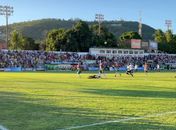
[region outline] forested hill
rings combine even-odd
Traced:
[[[43,19],[39,20],[35,20],[26,22],[15,23],[10,25],[10,29],[13,30],[15,29],[23,33],[25,36],[30,37],[36,40],[41,40],[46,36],[47,32],[51,30],[52,29],[64,28],[68,29],[72,27],[76,22],[78,20],[69,20],[51,19]],[[116,37],[119,37],[123,32],[130,31],[138,31],[138,22],[126,21],[106,21],[102,23],[104,25],[113,33],[114,33]],[[152,39],[153,39],[153,36],[155,29],[147,25],[143,24],[143,39],[147,40]],[[5,28],[4,27],[0,27],[1,32],[5,32]],[[87,22],[89,25],[97,23],[93,21],[94,22]]]

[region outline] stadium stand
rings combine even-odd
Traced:
[[[125,55],[113,56],[115,57],[98,56],[87,54],[86,53],[82,55],[81,55],[77,53],[72,53],[64,52],[66,53],[55,52],[35,51],[13,51],[1,50],[0,53],[0,67],[1,71],[10,71],[9,68],[18,68],[20,67],[22,71],[37,70],[48,70],[47,65],[54,65],[61,68],[73,69],[78,62],[82,62],[82,67],[83,65],[84,70],[94,70],[89,68],[93,67],[94,68],[98,66],[98,63],[101,59],[107,71],[108,70],[113,66],[120,67],[124,67],[129,63],[138,65],[138,67],[142,67],[145,62],[148,62],[150,66],[150,69],[155,69],[157,64],[161,64],[159,65],[167,67],[172,68],[176,65],[176,55],[162,54],[150,54],[142,56]]]

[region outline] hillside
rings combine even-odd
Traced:
[[[70,20],[52,19],[42,19],[40,20],[36,20],[25,22],[15,23],[10,25],[10,30],[14,30],[15,29],[21,32],[26,36],[30,37],[36,40],[42,40],[45,36],[49,30],[53,29],[64,28],[68,29],[70,28],[75,24],[76,20]],[[138,31],[138,22],[126,21],[105,21],[103,24],[113,33],[118,37],[124,32],[129,31]],[[147,25],[143,24],[143,39],[147,40],[152,39],[153,39],[152,35],[154,34],[155,29]],[[5,32],[5,28],[2,26],[1,25],[0,30],[3,32]],[[97,23],[94,21],[92,22],[88,22],[89,25]]]

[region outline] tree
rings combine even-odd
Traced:
[[[46,50],[49,51],[57,51],[61,49],[65,49],[65,45],[67,38],[66,40],[66,35],[64,34],[66,34],[64,29],[58,29],[60,30],[53,29],[55,30],[51,30],[48,34],[46,40]]]
[[[39,44],[36,44],[34,39],[31,39],[33,38],[23,36],[22,39],[22,44],[21,49],[24,50],[39,50]]]
[[[10,42],[9,48],[13,50],[17,50],[21,49],[22,45],[22,37],[21,33],[20,33],[15,30],[11,33]]]
[[[74,28],[67,30],[63,29],[55,30],[57,29],[49,31],[46,40],[46,50],[51,51],[57,51],[61,49],[67,51],[88,51],[91,44],[91,32],[87,23],[82,21],[78,21],[73,27]]]
[[[71,36],[74,36],[74,40],[76,40],[77,51],[88,51],[90,46],[91,46],[92,33],[90,29],[89,28],[88,24],[85,22],[80,20],[80,21],[75,24],[72,31],[73,31],[74,35]]]
[[[140,35],[136,32],[130,31],[131,32],[126,32],[122,33],[122,34],[119,38],[119,44],[120,48],[131,48],[130,44],[127,44],[129,40],[134,39],[142,39]]]
[[[78,52],[79,51],[78,44],[76,37],[76,34],[75,34],[73,29],[70,29],[66,31],[67,40],[66,43],[66,50],[69,51],[73,52],[76,51]]]
[[[158,46],[159,50],[164,52],[171,53],[176,53],[176,36],[174,35],[173,34],[171,30],[166,31],[165,33],[163,32],[161,32],[163,31],[159,29],[158,31],[157,29],[154,35],[155,41],[158,42]]]
[[[165,34],[166,40],[167,43],[172,43],[173,41],[173,35],[171,30],[168,30],[168,32],[167,30]]]
[[[176,53],[176,35],[173,35],[173,42],[172,46],[173,50],[173,53]]]
[[[64,50],[65,52],[66,48],[66,43],[67,39],[66,30],[64,29],[60,29],[58,30],[57,41],[57,46],[58,50]]]
[[[15,30],[11,33],[10,42],[9,48],[13,50],[38,50],[39,48],[37,44],[35,44],[35,40],[34,40],[31,38],[23,36],[22,34]]]
[[[159,29],[155,31],[154,36],[155,41],[158,43],[158,49],[165,52],[168,50],[168,45],[165,43],[167,42],[165,34],[161,29]]]
[[[142,39],[140,35],[136,32],[130,31],[131,32],[127,32],[121,33],[123,34],[119,37],[119,41],[122,42],[127,40],[136,39]]]
[[[98,29],[99,31],[99,26],[96,24],[95,24],[91,26],[91,30],[93,34],[92,38],[93,44],[94,46],[99,47],[117,47],[117,42],[116,37],[112,34],[114,33],[109,32],[109,31],[105,26],[101,26],[100,31],[100,36],[99,33]]]
[[[165,35],[163,31],[159,29],[160,30],[156,30],[154,34],[154,40],[158,43],[166,43],[166,39]]]

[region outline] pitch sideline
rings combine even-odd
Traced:
[[[1,125],[0,126],[0,130],[8,130],[8,129]]]
[[[128,121],[141,119],[154,117],[158,117],[171,114],[176,114],[176,111],[171,111],[173,112],[168,112],[155,114],[149,115],[138,117],[131,117],[123,119],[114,120],[102,122],[90,124],[77,126],[70,127],[61,129],[55,129],[58,130],[69,130],[81,128],[89,127],[94,126],[107,124],[111,123],[115,123]]]

